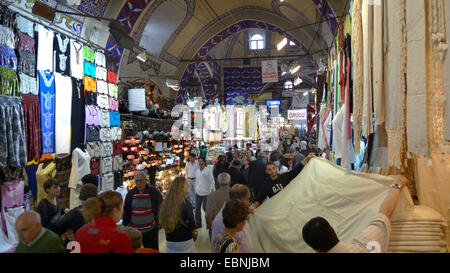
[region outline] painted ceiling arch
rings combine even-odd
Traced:
[[[138,1],[132,0],[126,0],[121,7],[116,17],[117,20],[123,23],[128,33],[132,34],[133,37],[138,38],[142,37],[143,30],[151,17],[151,14],[165,1],[161,0],[142,0]],[[164,45],[160,55],[161,59],[174,65],[177,65],[181,57],[185,55],[186,48],[190,46],[191,41],[185,46],[178,58],[167,51],[182,32],[183,32],[191,20],[196,8],[199,6],[198,1],[192,0],[186,0],[188,11],[185,19],[175,32],[169,38]],[[334,16],[334,13],[328,2],[324,0],[310,0],[315,4],[317,9],[321,12],[324,18],[329,18]],[[106,44],[107,49],[113,52],[119,62],[124,50],[118,46],[115,40],[110,35]],[[228,1],[221,1],[232,7],[237,6],[242,9],[243,4],[246,2],[271,2],[268,4],[272,5],[272,2],[268,1],[255,1],[245,0],[235,1],[232,0]],[[143,14],[143,19],[140,23],[136,32],[131,31],[136,28],[135,24]],[[330,28],[335,29],[336,21],[329,20]],[[149,5],[151,5],[151,10],[144,12]],[[86,0],[82,0],[82,4],[87,1]],[[262,6],[265,6],[261,3],[258,3]],[[257,5],[252,8],[258,7]]]
[[[218,44],[232,35],[236,33],[241,32],[245,30],[254,28],[259,29],[263,29],[274,32],[278,33],[282,33],[295,43],[307,53],[307,50],[298,40],[288,34],[284,33],[281,29],[273,25],[253,20],[244,20],[230,26],[226,28],[211,38],[198,50],[193,59],[197,60],[201,60],[206,57],[207,57],[209,52]],[[181,78],[180,84],[181,88],[178,94],[177,101],[181,102],[183,100],[184,94],[186,90],[187,84],[189,80],[195,72],[200,63],[192,63],[187,66]],[[316,68],[318,68],[317,64],[311,56],[309,56],[310,62],[315,65]]]

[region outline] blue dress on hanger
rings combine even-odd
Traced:
[[[55,82],[53,73],[45,71],[39,71],[39,81],[40,99],[41,121],[42,143],[42,154],[54,153],[55,149],[55,143],[54,139],[55,129]]]

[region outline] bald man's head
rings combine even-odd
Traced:
[[[237,199],[238,199],[248,204],[250,200],[250,191],[248,187],[242,184],[236,184],[231,188],[230,193],[230,200]]]
[[[40,216],[37,212],[33,211],[26,211],[19,216],[16,221],[16,227],[17,233],[21,241],[25,243],[29,243],[34,240],[36,236],[40,233],[41,229],[41,220]]]

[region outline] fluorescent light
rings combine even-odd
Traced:
[[[142,62],[146,62],[146,58],[147,59],[145,51],[137,55],[137,59],[141,61]]]
[[[177,81],[175,80],[167,79],[166,82],[167,87],[174,89],[176,91],[177,91],[181,88],[180,87]]]
[[[294,74],[302,67],[298,64],[293,64],[295,65],[291,68],[290,73],[293,74]]]
[[[287,44],[288,41],[287,38],[284,38],[279,44],[278,42],[277,49],[279,51],[284,48]]]
[[[307,96],[309,93],[310,92],[304,92],[303,96]]]
[[[283,76],[288,73],[286,72],[282,72],[281,76],[282,75]]]
[[[294,85],[296,86],[302,83],[304,81],[299,77],[297,77],[294,81]]]

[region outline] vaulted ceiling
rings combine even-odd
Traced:
[[[211,78],[218,78],[220,73],[219,63],[226,65],[243,65],[241,60],[221,60],[232,58],[295,55],[302,66],[302,76],[307,82],[314,83],[315,79],[314,74],[320,65],[320,56],[326,53],[338,25],[339,18],[333,18],[344,14],[349,0],[283,0],[209,0],[81,0],[79,6],[65,6],[62,0],[40,0],[50,5],[58,5],[59,10],[75,10],[82,13],[117,20],[125,26],[126,30],[147,52],[147,63],[143,64],[138,62],[135,55],[129,51],[120,47],[108,31],[107,22],[76,16],[59,14],[54,22],[104,47],[113,53],[119,63],[119,78],[123,79],[143,77],[153,77],[163,90],[163,84],[165,78],[169,77],[180,81],[182,89],[178,93],[178,99],[182,98],[190,78],[198,77],[205,86]],[[266,49],[261,51],[249,51],[249,34],[253,31],[261,31],[265,34]],[[276,50],[276,45],[284,36],[295,43],[296,47],[287,47],[281,51]],[[259,65],[258,60],[254,60],[250,65]]]

